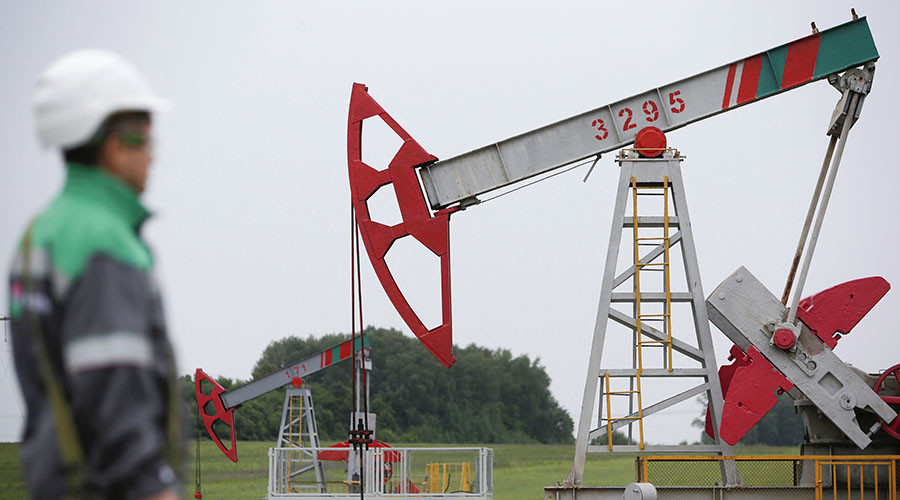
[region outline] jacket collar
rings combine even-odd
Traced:
[[[150,214],[140,201],[138,193],[122,181],[99,167],[70,163],[67,167],[67,175],[63,193],[67,195],[86,198],[106,209],[117,217],[122,219],[128,226],[136,229],[148,218]]]

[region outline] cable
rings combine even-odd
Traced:
[[[350,219],[350,257],[351,269],[350,268],[351,279],[351,363],[352,407],[354,420],[358,409],[357,404],[356,375],[356,344],[355,340],[356,326],[355,304],[356,292],[356,272],[357,263],[355,259],[354,244],[355,241],[354,236],[358,231],[355,215],[355,211],[351,202]],[[350,430],[352,435],[354,424],[353,419],[351,419],[351,426]]]
[[[12,375],[5,362],[2,355],[0,355],[0,364],[3,368],[3,372],[6,376],[6,380],[10,382],[10,386],[12,386]],[[4,321],[4,343],[8,342],[8,331],[10,318],[6,316],[4,317],[0,317],[0,321]],[[23,418],[25,414],[25,411],[19,398],[13,397],[19,410],[19,414],[18,418]],[[12,351],[4,351],[5,352],[10,352]]]
[[[365,339],[365,328],[363,318],[363,311],[362,290],[360,266],[360,233],[358,229],[356,232],[356,252],[358,305],[361,345],[361,351],[363,354],[360,359],[362,380],[361,383],[361,395],[363,403],[363,408],[365,424],[365,429],[369,429],[368,413],[369,413],[368,401],[367,372],[365,365],[365,356],[364,351]]]
[[[201,470],[200,449],[201,439],[200,441],[201,429],[201,420],[199,410],[196,419],[196,430],[195,461],[196,465],[195,470],[195,490],[194,499],[202,499],[201,482]]]
[[[588,164],[594,162],[594,158],[577,164],[565,169],[535,180],[489,198],[481,200],[481,204],[491,201],[537,183],[568,172],[577,168]]]
[[[359,231],[355,216],[355,211],[351,203],[350,215],[351,219],[350,229],[351,291],[351,364],[352,404],[353,411],[350,426],[348,442],[348,462],[351,444],[354,452],[359,451],[358,465],[359,469],[359,487],[360,499],[364,500],[364,472],[363,468],[364,460],[364,443],[362,438],[365,434],[361,418],[357,426],[355,421],[358,413],[357,395],[357,383],[356,328],[356,298],[358,292],[361,302],[361,292],[359,284],[360,269],[359,256]],[[362,331],[360,350],[362,352]]]

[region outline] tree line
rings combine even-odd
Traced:
[[[406,336],[397,330],[368,327],[366,333],[371,345],[372,370],[370,378],[370,411],[377,414],[377,436],[380,441],[400,443],[568,443],[572,441],[573,421],[549,391],[550,379],[538,359],[531,360],[527,355],[514,356],[506,349],[490,349],[472,344],[463,348],[453,346],[457,361],[452,368],[446,369],[424,349],[417,339]],[[304,387],[310,387],[322,446],[347,439],[352,407],[351,364],[348,359],[304,378]],[[348,339],[350,335],[338,333],[315,337],[289,337],[269,343],[254,366],[250,380],[257,379]],[[277,438],[284,400],[284,391],[277,390],[247,402],[235,410],[237,436],[242,440],[273,441]],[[183,397],[195,420],[197,415],[193,377],[185,374],[180,381]],[[249,382],[220,376],[217,380],[226,390]]]

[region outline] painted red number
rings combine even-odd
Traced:
[[[290,370],[286,370],[285,373],[288,377],[291,377]]]
[[[645,121],[651,122],[656,121],[659,116],[658,108],[654,101],[650,100],[644,102],[642,107],[644,112],[647,116]]]
[[[605,127],[605,122],[601,119],[597,119],[592,121],[592,126],[602,133],[602,135],[600,134],[595,135],[596,140],[603,140],[607,138],[609,134],[608,130]]]
[[[685,104],[683,100],[679,97],[680,91],[669,92],[669,96],[670,104],[673,106],[670,108],[673,113],[679,113],[685,110]]]
[[[621,118],[627,115],[627,117],[624,123],[623,131],[628,131],[629,129],[636,128],[637,124],[631,123],[633,113],[631,109],[626,107],[619,111],[618,116]]]

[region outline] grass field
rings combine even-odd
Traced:
[[[571,465],[574,445],[498,445],[489,445],[494,451],[494,496],[495,500],[543,499],[543,486],[555,484],[565,478]],[[235,465],[221,454],[211,441],[203,440],[200,447],[203,499],[208,500],[238,500],[257,499],[265,496],[267,487],[267,451],[271,444],[267,442],[239,442],[237,447],[240,461]],[[634,455],[621,455],[591,454],[585,468],[585,483],[592,485],[626,485],[635,479]],[[26,500],[22,475],[15,444],[0,444],[0,489],[5,500]],[[796,447],[738,447],[737,452],[742,455],[777,455],[798,453]],[[192,442],[189,452],[190,466],[187,498],[191,498],[194,488],[193,482],[195,449]],[[396,446],[436,446],[423,444],[397,444]]]

